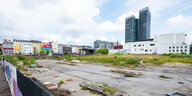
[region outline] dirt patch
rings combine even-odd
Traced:
[[[52,93],[56,96],[70,96],[71,94],[72,93],[68,90],[64,89],[50,89]]]
[[[74,81],[71,79],[67,79],[69,80],[65,80],[68,82]]]
[[[142,73],[140,73],[128,72],[120,70],[110,70],[110,72],[116,73],[123,74],[124,77],[137,77],[142,75]]]
[[[59,77],[60,76],[56,75],[54,76],[52,77],[55,78]]]
[[[51,83],[46,85],[48,87],[52,87],[57,85],[55,84]]]
[[[57,64],[63,64],[72,66],[76,66],[77,65],[71,62],[69,63],[61,62],[57,62]]]
[[[175,67],[192,67],[192,64],[182,63],[166,63],[161,66]]]

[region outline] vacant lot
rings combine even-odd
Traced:
[[[125,68],[121,69],[109,67],[106,67],[107,64],[84,64],[81,62],[72,66],[70,64],[66,64],[66,62],[62,60],[59,61],[55,60],[38,60],[37,63],[52,71],[51,73],[43,72],[48,75],[46,76],[54,75],[56,75],[52,73],[56,72],[56,73],[64,76],[68,75],[75,78],[78,82],[80,80],[79,79],[87,81],[92,81],[106,84],[109,86],[114,87],[118,90],[120,90],[129,94],[129,96],[164,96],[164,94],[174,91],[182,92],[187,93],[192,93],[192,68],[188,67],[189,68],[182,67],[152,66],[145,66],[145,68],[141,70],[143,71],[135,70],[130,70],[125,67]],[[44,79],[41,75],[36,74],[32,76],[36,76],[37,80],[38,78],[42,79],[42,77],[45,82],[46,80],[45,75]],[[130,74],[135,76],[125,76],[125,74]],[[79,85],[75,83],[71,85]],[[48,81],[51,78],[47,78]]]

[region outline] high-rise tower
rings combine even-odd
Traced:
[[[150,31],[151,13],[148,7],[146,7],[140,10],[139,11],[139,19],[138,19],[134,16],[133,15],[129,17],[128,16],[125,20],[125,43],[130,42],[139,41],[143,40],[150,39]]]
[[[140,10],[139,11],[139,26],[138,35],[138,39],[139,41],[142,40],[150,39],[150,31],[151,17],[151,13],[148,7],[146,7]]]
[[[136,17],[132,15],[132,16],[126,18],[125,23],[125,43],[130,42],[137,41],[138,26],[138,19],[136,19]]]

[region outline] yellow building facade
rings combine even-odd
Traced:
[[[23,54],[24,52],[24,43],[20,42],[14,42],[14,54]]]

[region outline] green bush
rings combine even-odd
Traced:
[[[159,59],[157,58],[153,58],[153,61],[159,61]]]
[[[65,82],[62,80],[60,80],[59,83],[61,85]]]
[[[81,86],[81,89],[84,90],[88,90],[88,87],[86,86]]]
[[[140,64],[138,60],[130,59],[128,59],[126,63],[129,64]]]
[[[27,58],[25,56],[21,55],[17,55],[17,59],[21,61],[21,60],[25,60]]]
[[[58,57],[60,56],[58,56],[53,57],[57,60],[61,59]]]
[[[115,65],[120,64],[120,61],[118,60],[114,60],[113,64]]]
[[[107,49],[102,48],[100,49],[95,50],[98,52],[96,53],[104,54],[108,54],[109,50]]]

